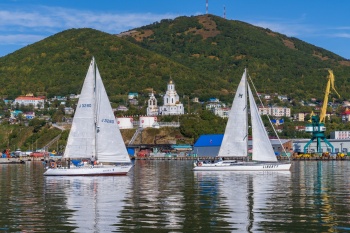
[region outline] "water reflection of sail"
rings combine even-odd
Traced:
[[[226,213],[223,217],[229,225],[225,228],[232,231],[243,232],[251,232],[266,231],[264,223],[273,220],[273,211],[279,208],[283,208],[283,201],[279,199],[280,195],[285,196],[286,186],[291,176],[289,171],[267,172],[210,172],[209,171],[196,173],[196,178],[200,184],[209,180],[214,180],[217,182],[215,186],[218,190],[218,195],[221,211]]]
[[[116,226],[120,220],[118,217],[123,209],[125,196],[130,182],[130,178],[126,176],[127,177],[53,177],[46,177],[46,189],[49,193],[53,189],[62,189],[60,193],[64,193],[66,197],[66,205],[68,209],[73,211],[67,221],[73,226],[77,228],[73,231],[80,232],[110,232],[118,230]]]

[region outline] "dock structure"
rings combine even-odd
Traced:
[[[24,164],[25,162],[25,160],[18,158],[0,158],[0,164]]]
[[[197,160],[216,161],[221,158],[210,156],[203,156],[185,155],[181,155],[173,153],[163,155],[163,154],[158,155],[144,156],[130,156],[131,159],[136,160],[180,160],[178,161],[187,160]],[[57,161],[60,160],[65,161],[65,159],[62,160],[62,158],[57,156],[49,157],[38,157],[22,156],[18,158],[0,158],[0,164],[24,164],[25,162],[38,161],[44,161],[50,159]],[[325,161],[346,160],[350,160],[350,156],[330,156],[326,157],[318,156],[299,156],[301,157],[292,156],[290,159],[292,161]],[[288,156],[278,156],[278,161],[285,161],[289,160]],[[233,160],[241,161],[245,161],[247,157],[238,157]],[[223,158],[228,160],[232,160],[232,158]]]
[[[216,161],[220,159],[221,158],[209,156],[179,156],[175,154],[172,154],[168,155],[164,155],[154,156],[156,155],[148,156],[138,156],[132,157],[132,159],[139,160],[198,160],[196,159],[201,160]],[[340,156],[334,156],[324,157],[315,156],[311,157],[291,157],[290,160],[293,161],[325,161],[344,160],[350,160],[350,156],[338,157]],[[286,156],[278,156],[278,160],[281,161],[286,161],[290,159]],[[247,157],[238,157],[233,160],[241,161],[245,161]],[[224,158],[222,159],[232,160],[232,158]]]

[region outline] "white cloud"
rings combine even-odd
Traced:
[[[15,11],[17,12],[6,11],[2,10],[1,12],[0,10],[0,25],[4,27],[4,26],[9,28],[15,26],[25,27],[29,28],[38,27],[47,27],[58,26],[53,19],[47,16],[41,14],[37,12],[31,12]]]
[[[11,35],[0,35],[0,44],[12,44],[27,45],[43,39],[46,37],[39,35],[17,34],[13,34]]]
[[[18,9],[13,11],[4,9],[0,10],[0,44],[4,45],[9,44],[27,45],[64,30],[72,28],[92,28],[106,32],[116,34],[134,28],[146,25],[164,19],[171,19],[178,16],[174,14],[163,14],[141,13],[120,14],[104,13],[102,12],[96,13],[89,11],[82,11],[58,7],[42,7],[44,6],[27,9]]]
[[[288,22],[260,21],[252,21],[251,24],[264,28],[267,28],[271,30],[279,33],[284,34],[290,37],[299,37],[297,36],[313,33],[317,30],[309,26],[301,23]]]
[[[26,10],[9,11],[3,10],[0,11],[0,26],[3,28],[14,30],[14,27],[18,27],[22,29],[32,30],[36,28],[40,28],[45,31],[50,31],[54,28],[58,29],[58,31],[73,28],[79,28],[88,27],[114,33],[152,23],[167,18],[174,18],[178,15],[172,14],[154,14],[150,13],[128,14],[97,13],[89,11],[82,11],[57,7],[38,7],[34,9],[26,11]]]
[[[350,39],[350,33],[335,33],[337,34],[333,34],[332,37],[348,38]]]

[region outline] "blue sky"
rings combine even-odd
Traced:
[[[164,19],[174,18],[180,16],[192,16],[206,13],[206,0],[92,0],[0,0],[0,57],[13,52],[27,45],[34,43],[54,34],[70,28],[92,28],[106,32],[116,34],[137,27],[149,24]],[[350,0],[284,0],[208,0],[208,13],[224,17],[224,6],[226,7],[226,19],[240,20],[258,26],[270,29],[288,36],[292,36],[314,45],[331,51],[345,58],[350,60]]]

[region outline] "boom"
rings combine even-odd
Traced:
[[[325,93],[323,104],[320,115],[320,118],[319,122],[325,123],[325,119],[328,103],[328,97],[330,93],[330,88],[332,88],[338,96],[340,99],[340,96],[336,90],[335,91],[334,82],[335,80],[334,75],[332,70],[328,69],[329,74],[328,76],[328,80],[326,88]]]

